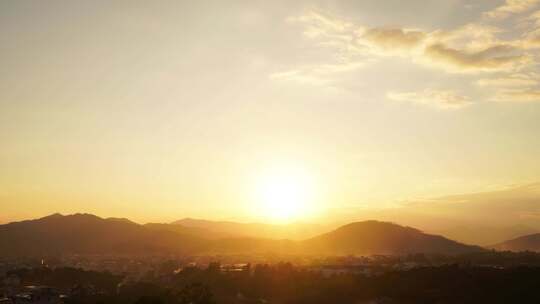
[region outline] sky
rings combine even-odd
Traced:
[[[501,215],[513,210],[516,224],[525,217],[535,219],[540,196],[540,73],[538,65],[540,42],[540,0],[444,0],[196,1],[57,1],[0,0],[0,223],[55,213],[87,212],[105,216],[126,217],[141,222],[164,222],[186,217],[248,221],[269,221],[261,194],[279,188],[285,201],[301,196],[305,205],[296,210],[280,204],[299,221],[330,221],[360,218],[384,210],[436,210],[441,217],[468,218],[451,205],[436,203],[464,196],[475,220],[497,205]],[[278,184],[289,177],[304,192],[291,194]]]

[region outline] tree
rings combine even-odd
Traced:
[[[159,297],[155,296],[143,296],[136,301],[135,304],[163,304],[163,302]]]
[[[208,286],[204,285],[200,283],[193,283],[188,285],[181,290],[179,294],[179,304],[214,304],[213,295]]]

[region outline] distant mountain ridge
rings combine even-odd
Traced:
[[[438,236],[425,234],[416,229],[385,222],[372,221],[358,222],[343,226],[333,231],[301,241],[268,239],[263,237],[245,237],[231,236],[229,231],[220,232],[198,227],[185,227],[178,224],[151,224],[141,225],[125,219],[110,218],[105,219],[89,214],[81,214],[65,215],[55,214],[43,218],[0,225],[0,256],[39,256],[61,254],[121,254],[148,255],[171,254],[185,255],[194,254],[239,254],[262,253],[343,255],[348,254],[392,254],[427,253],[456,254],[483,250],[478,247],[466,245]],[[257,224],[248,224],[228,223],[234,227],[244,227]]]
[[[229,234],[223,232],[210,230],[208,229],[196,227],[189,227],[177,224],[151,223],[149,223],[144,225],[146,228],[158,231],[167,231],[177,233],[183,235],[204,239],[208,240],[212,240],[228,238],[233,238],[237,236]]]
[[[540,252],[540,233],[534,233],[536,234],[531,234],[523,236],[513,239],[491,246],[492,250],[493,249],[504,251],[513,251],[517,252],[522,251],[529,251]]]
[[[186,218],[176,221],[170,224],[176,225],[180,225],[184,227],[203,229],[209,232],[217,233],[227,235],[231,237],[250,237],[273,239],[285,239],[300,240],[315,236],[323,232],[324,227],[313,224],[295,223],[282,225],[255,223],[242,223],[227,221],[214,221],[189,218]]]
[[[457,225],[450,228],[440,230],[437,232],[459,242],[479,244],[479,245],[488,246],[512,239],[522,236],[531,234],[538,233],[538,229],[525,225],[497,226],[473,225]]]

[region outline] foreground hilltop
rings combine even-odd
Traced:
[[[65,215],[56,214],[42,218],[0,225],[0,255],[19,256],[40,256],[50,254],[73,254],[77,253],[92,254],[151,254],[163,252],[189,253],[201,247],[203,243],[200,239],[187,235],[166,231],[158,231],[150,229],[125,219],[119,219],[115,218],[105,219],[89,214],[81,214]]]
[[[310,254],[333,255],[356,254],[394,254],[425,253],[456,254],[479,251],[481,247],[465,245],[439,236],[426,234],[416,229],[385,222],[370,221],[351,223],[335,230],[303,241],[279,240],[263,238],[230,236],[230,231],[221,232],[213,231],[209,238],[203,230],[194,230],[194,227],[184,227],[178,224],[160,224],[140,225],[125,219],[110,218],[106,219],[88,214],[61,215],[55,214],[44,218],[0,225],[0,256],[40,256],[52,254],[226,254],[274,253],[291,254]]]
[[[363,221],[349,224],[341,227],[331,232],[304,241],[304,246],[310,251],[328,254],[392,254],[427,253],[458,254],[480,251],[484,250],[479,247],[462,244],[448,239],[441,236],[426,234],[416,229],[386,222],[374,221]]]

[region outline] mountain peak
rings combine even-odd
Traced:
[[[369,220],[371,221],[356,222],[342,226],[335,230],[308,240],[306,242],[307,247],[311,251],[332,253],[333,254],[396,254],[421,253],[445,253],[454,254],[481,250],[479,247],[462,244],[445,238],[441,236],[426,234],[414,228],[399,225],[394,223],[377,221]]]
[[[106,221],[104,219],[95,215],[87,213],[77,213],[64,215],[59,213],[54,214],[37,219],[33,220],[23,221],[23,222],[46,223],[64,223],[68,222],[75,223],[91,223],[95,222]]]
[[[400,225],[392,222],[381,221],[375,220],[364,220],[366,221],[362,221],[354,222],[344,225],[337,229],[345,229],[362,227],[383,228],[394,228],[398,229],[400,228],[405,229],[409,229],[418,230],[414,228],[409,227]]]
[[[355,222],[347,224],[336,229],[336,231],[342,232],[349,231],[361,231],[368,230],[374,233],[389,233],[393,232],[412,233],[421,233],[423,232],[413,227],[404,226],[391,222],[380,221],[374,220],[367,220],[365,221]]]
[[[40,218],[40,220],[50,219],[61,218],[65,216],[60,213],[56,213]]]
[[[117,222],[123,223],[136,224],[136,223],[126,218],[110,217],[105,219],[108,221]]]

